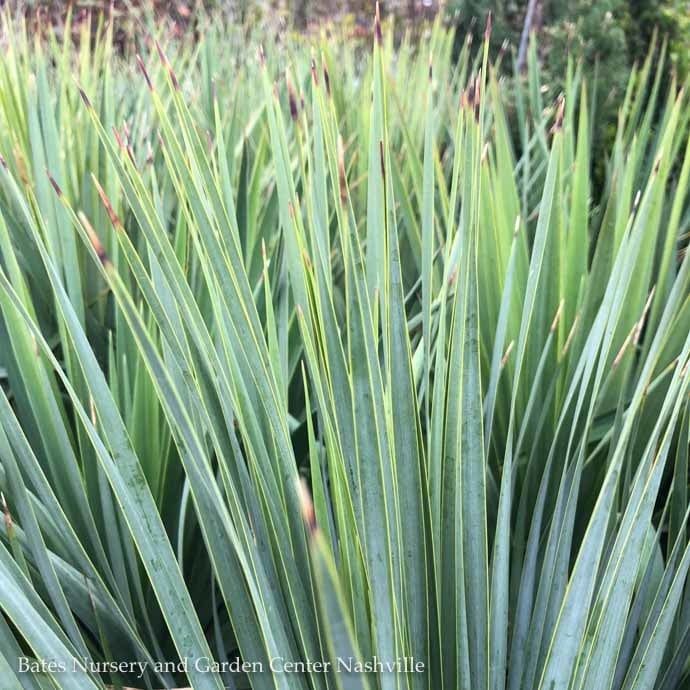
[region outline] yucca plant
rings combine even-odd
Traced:
[[[577,65],[570,66],[565,94],[546,107],[534,50],[527,76],[507,83],[489,59],[488,38],[477,52],[467,44],[457,64],[452,61],[453,35],[436,24],[425,45],[394,48],[377,19],[373,56],[358,63],[347,45],[325,41],[310,54],[297,42],[272,55],[232,57],[213,27],[198,47],[153,45],[134,89],[130,67],[118,63],[107,32],[75,57],[68,46],[31,44],[22,28],[5,23],[10,48],[0,63],[0,313],[1,317],[0,474],[5,519],[0,531],[0,687],[12,689],[123,687],[383,689],[677,688],[689,681],[690,611],[687,484],[690,437],[690,264],[687,258],[688,100],[686,89],[659,94],[664,57],[655,51],[631,79],[610,153],[592,150],[591,124],[596,113]],[[602,189],[592,188],[595,162],[607,171]]]

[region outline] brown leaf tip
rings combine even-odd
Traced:
[[[330,99],[331,96],[331,88],[330,77],[328,69],[326,64],[324,60],[323,65],[323,70],[324,82],[327,94]]]
[[[286,79],[288,94],[290,114],[293,121],[297,122],[299,115],[299,110],[297,98],[294,88],[288,75]]]
[[[89,109],[93,109],[93,107],[90,101],[90,100],[81,86],[78,86],[78,90],[81,98],[85,106]]]
[[[103,266],[107,266],[111,263],[107,254],[99,238],[92,228],[88,228],[88,233],[92,246],[100,262]]]
[[[92,180],[101,200],[102,204],[104,207],[115,230],[119,230],[123,229],[123,224],[114,210],[111,202],[95,176],[92,175]]]
[[[313,536],[317,532],[318,528],[313,502],[305,479],[301,478],[298,484],[298,490],[300,505],[302,516],[309,534]]]
[[[167,71],[172,84],[175,90],[180,91],[180,86],[178,80],[170,62],[167,57],[160,44],[158,40],[156,40],[155,45],[160,59]]]
[[[375,34],[377,45],[381,46],[383,41],[381,21],[380,12],[380,5],[378,1],[376,2],[375,19]]]
[[[112,264],[99,237],[91,224],[85,215],[80,212],[79,214],[79,218],[86,232],[95,254],[104,268],[112,267]],[[93,416],[95,413],[95,406],[92,410],[92,420],[95,426],[96,421]]]
[[[136,58],[139,67],[147,83],[149,91],[153,92],[153,85],[150,78],[147,70],[141,57],[137,53]]]
[[[56,194],[60,198],[62,199],[63,193],[60,187],[48,170],[45,171],[51,184]]]
[[[493,25],[493,14],[490,9],[487,15],[485,28],[484,35],[484,39],[487,43],[489,41],[491,36]]]
[[[113,126],[112,131],[119,149],[123,151],[126,147],[121,135],[117,127]]]
[[[159,41],[156,39],[154,42],[157,52],[162,63],[163,62],[166,66],[169,64],[166,56]]]

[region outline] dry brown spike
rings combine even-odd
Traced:
[[[80,219],[86,231],[93,249],[100,263],[105,267],[112,266],[112,263],[100,239],[95,230],[86,217],[82,214],[79,215]]]
[[[180,87],[175,73],[172,66],[163,50],[158,40],[156,40],[155,45],[159,56],[169,75],[172,84],[175,90],[179,91]]]
[[[475,106],[475,85],[474,80],[470,80],[470,82],[466,90],[463,95],[464,99],[464,103],[466,107],[473,110]]]
[[[297,98],[295,91],[288,73],[286,75],[286,82],[288,94],[290,114],[293,121],[297,123],[299,115],[299,110]]]
[[[78,91],[83,102],[88,109],[93,109],[93,107],[90,101],[90,100],[81,86],[78,86]]]
[[[300,478],[298,485],[298,491],[301,511],[304,522],[310,535],[313,535],[317,532],[318,528],[313,502],[305,478]]]
[[[56,194],[59,198],[62,198],[63,193],[60,187],[56,181],[52,176],[46,168],[46,175],[47,175],[51,185],[53,188]]]
[[[484,39],[487,43],[489,41],[491,36],[493,25],[493,14],[491,10],[490,10],[487,15],[485,28],[484,35]]]
[[[481,83],[482,73],[480,69],[475,80],[474,95],[474,112],[475,120],[479,123],[480,115],[481,91]]]
[[[167,66],[169,64],[166,56],[163,51],[159,41],[156,38],[154,42],[158,54],[160,59],[163,64]]]
[[[94,174],[91,177],[98,193],[101,201],[112,224],[115,230],[123,230],[123,224],[114,210],[112,204]]]
[[[331,88],[330,77],[328,69],[325,60],[323,60],[323,70],[324,82],[327,94],[330,99],[331,96]]]
[[[376,4],[375,15],[375,35],[377,44],[381,47],[383,38],[382,35],[382,30],[380,12],[380,6],[378,0],[377,0]]]
[[[139,54],[136,55],[136,60],[141,71],[146,81],[149,91],[153,92],[153,86],[150,78],[144,63]]]
[[[113,125],[112,131],[119,149],[123,150],[126,148],[123,140],[118,129],[114,126]]]

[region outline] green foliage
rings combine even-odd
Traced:
[[[592,97],[580,63],[567,65],[563,99],[547,101],[534,47],[524,76],[508,90],[485,45],[453,57],[455,35],[436,23],[419,51],[381,31],[371,56],[362,59],[336,36],[323,37],[310,52],[293,42],[250,52],[218,21],[201,27],[199,44],[152,43],[139,68],[115,58],[111,24],[75,50],[60,41],[34,42],[24,26],[4,21],[7,49],[0,62],[0,481],[5,519],[0,527],[0,672],[7,688],[89,690],[104,686],[276,689],[585,688],[670,690],[688,681],[690,547],[687,538],[690,425],[690,260],[687,256],[689,91],[660,87],[664,64],[652,54],[632,73],[607,155],[592,139]],[[74,668],[74,658],[147,663],[143,680],[134,672],[18,672],[21,656]],[[371,660],[388,662],[408,656],[425,665],[423,673],[338,673],[340,659]],[[270,673],[270,659],[332,663],[328,672]],[[209,661],[263,663],[263,674],[209,666]],[[186,659],[186,672],[153,664]],[[592,183],[592,165],[603,168],[603,185]]]
[[[624,98],[629,72],[635,63],[641,64],[659,37],[668,45],[668,64],[682,81],[688,73],[687,45],[690,41],[690,5],[684,0],[582,0],[566,1],[557,0],[547,3],[537,2],[532,24],[533,38],[543,67],[545,82],[551,86],[554,97],[563,87],[563,79],[569,59],[582,60],[585,66],[585,76],[590,83],[598,83],[596,106],[604,123],[613,122]],[[467,2],[448,3],[449,16],[455,16],[460,35],[469,30],[478,39],[488,12],[493,12],[496,28],[493,35],[493,49],[498,50],[505,40],[517,52],[527,12],[528,1],[506,3],[489,0],[471,0]],[[600,145],[610,145],[613,134],[602,129],[597,134]]]
[[[630,41],[631,54],[637,59],[643,58],[652,35],[655,30],[668,39],[670,62],[681,77],[686,77],[690,68],[687,47],[690,36],[690,4],[685,0],[631,0],[630,14],[635,18],[634,33]]]

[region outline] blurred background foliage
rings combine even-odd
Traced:
[[[655,33],[665,39],[668,63],[681,83],[690,68],[690,2],[686,0],[381,0],[382,15],[394,16],[399,35],[408,30],[421,32],[427,20],[440,13],[457,29],[458,53],[468,33],[476,40],[482,32],[489,11],[494,17],[493,48],[509,50],[520,67],[524,67],[527,35],[533,35],[544,74],[556,95],[560,91],[569,56],[584,61],[584,76],[593,84],[598,72],[607,77],[599,81],[598,105],[602,121],[615,122],[615,113],[621,104],[631,68],[644,60]],[[246,33],[257,27],[277,38],[286,30],[314,34],[326,29],[343,31],[353,40],[370,38],[375,0],[0,0],[0,5],[37,22],[60,28],[69,12],[78,20],[71,24],[78,37],[80,21],[92,21],[95,27],[97,15],[104,10],[114,18],[118,42],[122,50],[135,46],[145,26],[166,24],[172,36],[193,36],[200,16],[215,11],[246,29]],[[511,61],[504,61],[506,68],[511,70]]]
[[[669,60],[681,80],[687,74],[690,63],[690,2],[686,0],[381,0],[382,15],[395,15],[399,25],[413,28],[442,12],[458,29],[459,38],[471,33],[476,39],[483,30],[487,14],[491,12],[494,18],[493,45],[498,50],[503,45],[511,46],[517,55],[526,27],[536,36],[539,52],[548,71],[555,75],[564,75],[567,55],[581,57],[592,72],[597,68],[606,73],[609,99],[620,97],[632,65],[643,60],[656,30],[668,40]],[[104,10],[113,14],[120,29],[136,37],[135,26],[152,18],[157,22],[167,22],[173,32],[180,34],[194,28],[198,16],[209,11],[220,11],[238,23],[248,25],[273,24],[284,30],[289,28],[309,32],[319,31],[325,24],[351,25],[353,38],[369,36],[375,0],[0,0],[0,5],[29,17],[50,17],[54,25],[61,25],[68,12],[84,20]]]

